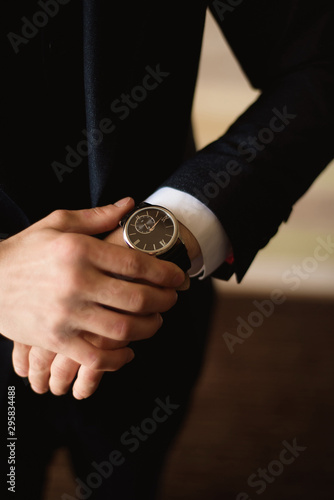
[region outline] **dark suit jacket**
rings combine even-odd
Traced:
[[[283,221],[287,220],[294,204],[333,157],[334,143],[333,67],[334,59],[333,28],[334,20],[332,0],[233,0],[207,2],[203,0],[172,0],[162,3],[151,0],[116,2],[104,0],[50,0],[37,3],[31,0],[11,0],[3,3],[1,9],[1,75],[0,234],[12,234],[57,208],[78,208],[111,202],[130,194],[139,202],[161,185],[167,185],[187,192],[202,200],[218,217],[231,240],[235,259],[233,265],[224,264],[214,275],[227,280],[234,272],[241,280],[259,249],[266,245]],[[186,157],[193,97],[200,54],[203,29],[207,7],[211,10],[252,85],[262,90],[261,97],[231,127],[225,135],[194,155]],[[89,144],[84,142],[92,132]]]
[[[252,84],[263,91],[259,100],[244,113],[223,137],[195,155],[189,155],[187,150],[193,94],[196,79],[207,0],[132,1],[99,0],[3,0],[0,9],[1,100],[0,113],[0,234],[12,234],[57,208],[80,208],[114,201],[130,194],[139,202],[162,184],[183,190],[204,201],[220,220],[232,242],[235,260],[233,266],[223,265],[214,275],[226,279],[235,271],[240,281],[260,247],[264,246],[288,217],[292,206],[333,157],[333,0],[238,0],[212,1],[211,9]],[[85,401],[76,401],[70,395],[58,398],[46,393],[42,398],[20,384],[10,367],[12,343],[3,338],[0,353],[0,396],[7,394],[7,386],[16,385],[18,430],[19,435],[17,489],[20,498],[37,498],[48,453],[56,445],[60,435],[70,445],[79,477],[84,478],[92,472],[92,462],[101,463],[113,449],[119,449],[122,432],[151,415],[155,398],[167,398],[181,407],[135,454],[125,449],[126,463],[113,472],[111,490],[106,480],[98,491],[102,498],[135,498],[133,491],[145,491],[146,498],[171,438],[182,421],[203,354],[211,301],[210,280],[192,283],[191,293],[180,294],[178,304],[164,315],[164,324],[157,335],[148,340],[135,343],[136,359],[124,369],[104,375],[98,391]],[[34,453],[37,435],[43,435],[38,454]],[[86,133],[92,138],[85,146]]]

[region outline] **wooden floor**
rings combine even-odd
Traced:
[[[161,500],[201,499],[220,500],[257,498],[259,490],[266,489],[261,495],[262,499],[288,500],[292,499],[333,500],[334,494],[334,302],[320,303],[288,300],[284,304],[276,306],[275,312],[260,325],[243,344],[236,344],[234,354],[230,353],[222,337],[223,332],[236,333],[236,317],[240,316],[246,320],[249,314],[256,309],[253,303],[254,298],[221,297],[216,315],[204,372],[196,393],[191,417],[171,456]],[[289,465],[270,464],[274,460],[278,460],[284,446],[282,442],[293,443],[295,439],[298,446],[307,448]],[[258,468],[269,469],[275,473],[281,472],[270,484],[266,481],[259,485]],[[248,477],[257,474],[251,480],[252,487],[248,485]],[[248,493],[237,498],[240,492]],[[269,472],[269,481],[274,477]]]
[[[334,301],[328,300],[288,298],[282,305],[276,305],[271,315],[246,338],[242,344],[236,343],[233,355],[229,350],[223,337],[225,331],[236,336],[239,316],[247,322],[250,314],[257,310],[253,300],[262,301],[265,297],[220,294],[214,318],[206,360],[201,379],[194,396],[192,409],[187,422],[170,455],[159,500],[248,500],[260,497],[264,500],[334,500]],[[73,493],[73,480],[69,474],[66,455],[61,449],[50,469],[46,500],[59,500],[64,492]],[[260,316],[252,314],[249,320],[262,322]],[[281,451],[290,447],[295,451]]]

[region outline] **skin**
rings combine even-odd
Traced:
[[[28,376],[32,389],[39,394],[49,391],[56,395],[66,394],[75,378],[72,393],[78,399],[86,398],[95,392],[105,371],[116,371],[134,358],[134,352],[127,346],[130,342],[152,337],[162,325],[161,314],[175,305],[177,298],[176,289],[184,287],[185,275],[176,265],[152,257],[127,247],[123,240],[122,230],[118,225],[119,220],[135,205],[130,197],[113,205],[78,211],[57,211],[0,244],[0,300],[1,306],[0,333],[14,341],[13,366],[19,376]],[[201,252],[195,237],[182,225],[181,234],[187,247],[190,259],[194,258]],[[103,242],[92,235],[111,231]]]

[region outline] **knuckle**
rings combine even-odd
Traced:
[[[64,381],[66,382],[68,374],[67,370],[63,367],[56,363],[53,363],[51,369],[51,376],[50,385],[54,385],[55,381]]]
[[[29,357],[30,367],[33,371],[42,372],[43,372],[49,369],[50,364],[33,348],[32,347]]]
[[[71,375],[68,370],[68,366],[64,362],[60,363],[54,362],[51,367],[51,375],[49,383],[50,388],[51,392],[55,395],[62,395],[67,393],[72,380]]]
[[[68,344],[69,339],[74,336],[74,329],[69,323],[65,324],[61,321],[59,321],[59,326],[55,325],[53,329],[48,332],[47,337],[47,348],[53,352],[58,353],[63,352],[66,348]]]
[[[58,253],[63,260],[71,262],[80,260],[87,254],[87,249],[83,239],[80,234],[72,233],[61,233],[57,241],[58,245]]]
[[[56,331],[49,331],[47,335],[47,348],[57,353],[61,352],[63,345],[64,347],[64,342],[60,337],[58,332]]]
[[[123,263],[123,267],[125,276],[136,277],[140,276],[141,274],[145,273],[145,265],[142,258],[141,257],[136,251],[130,251],[132,252],[127,252],[126,256],[124,258]]]
[[[85,277],[79,268],[73,267],[69,269],[62,283],[64,296],[65,299],[72,298],[78,298],[86,288],[86,281]],[[66,309],[66,301],[63,307]]]
[[[54,273],[57,275],[57,282],[59,286],[57,289],[60,302],[62,302],[62,299],[76,298],[82,295],[85,290],[86,292],[90,285],[90,280],[87,273],[83,268],[81,257],[78,254],[77,258],[72,254],[66,252],[66,255],[62,255],[56,265]]]
[[[68,210],[62,209],[58,209],[54,211],[48,216],[49,219],[51,224],[55,227],[60,229],[66,227],[71,219],[71,212]]]
[[[51,254],[52,264],[50,271],[51,275],[57,285],[56,290],[58,297],[67,296],[75,291],[86,289],[89,282],[89,267],[87,258],[88,252],[86,239],[78,234],[60,233],[52,242],[48,250]]]
[[[100,308],[100,306],[98,306],[92,302],[86,301],[80,301],[76,308],[75,316],[77,324],[85,322],[88,325],[93,324],[96,317]]]
[[[142,288],[136,287],[135,288],[131,293],[129,299],[129,309],[132,311],[138,312],[142,312],[146,310],[148,306],[149,301],[146,294],[144,292]]]
[[[105,217],[106,215],[110,216],[110,210],[108,210],[108,208],[103,206],[99,206],[97,207],[93,207],[91,210],[93,214],[95,214],[100,217]]]
[[[167,275],[165,266],[163,262],[163,261],[156,259],[154,270],[155,279],[157,283],[161,283],[162,284],[165,282]]]
[[[115,340],[122,341],[126,341],[130,340],[131,328],[130,322],[130,318],[124,316],[124,318],[121,318],[114,323],[113,328],[113,337]]]
[[[65,300],[61,300],[55,305],[55,309],[50,315],[47,324],[48,337],[51,342],[58,342],[61,338],[63,333],[68,333],[70,329],[70,324],[69,320],[71,316],[71,309],[69,303]]]
[[[155,258],[153,263],[152,264],[154,271],[155,278],[157,282],[163,284],[168,279],[170,270],[170,262],[157,258]]]
[[[111,303],[112,298],[114,294],[116,294],[120,293],[120,287],[116,285],[122,281],[120,280],[110,278],[110,283],[109,288],[100,288],[97,292],[96,299],[96,303],[104,305],[107,305]]]

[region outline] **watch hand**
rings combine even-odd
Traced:
[[[160,219],[157,221],[155,223],[150,229],[150,232],[153,231],[156,226],[160,221],[162,218],[161,216]]]

